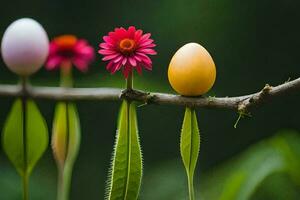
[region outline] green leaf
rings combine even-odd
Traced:
[[[193,176],[197,162],[200,146],[200,134],[198,128],[197,119],[195,111],[189,108],[186,108],[183,124],[181,134],[180,145],[180,149],[183,162],[187,172],[190,176]]]
[[[202,173],[200,184],[198,180],[195,185],[195,192],[200,196],[202,200],[263,200],[269,199],[276,200],[291,200],[300,199],[300,134],[294,131],[282,131],[274,136],[254,144],[238,155],[222,164],[215,166],[208,171]],[[183,200],[183,196],[187,189],[178,181],[184,178],[181,168],[177,160],[161,164],[149,171],[145,177],[142,192],[142,196],[144,200],[162,199]]]
[[[48,144],[48,135],[47,126],[44,119],[35,104],[32,100],[23,101],[23,104],[21,99],[17,99],[14,103],[9,115],[5,123],[2,136],[3,148],[6,153],[8,157],[15,167],[21,176],[25,176],[29,175],[32,170],[37,162],[40,158],[46,149]]]
[[[67,164],[72,166],[77,157],[78,151],[79,151],[81,134],[80,133],[80,123],[79,118],[76,107],[73,103],[60,102],[56,105],[54,118],[53,122],[52,143],[53,153],[58,164],[62,167]]]
[[[194,199],[193,179],[196,166],[198,158],[198,156],[200,148],[200,135],[198,127],[197,119],[196,115],[195,110],[187,107],[185,111],[185,113],[181,134],[180,145],[180,149],[181,155],[186,171],[188,179],[190,199]]]
[[[77,157],[80,146],[81,135],[81,131],[79,118],[77,110],[75,104],[71,103],[68,103],[69,121],[69,137],[68,152],[66,160],[66,165],[73,164]]]
[[[52,147],[54,156],[58,166],[59,174],[59,182],[58,199],[68,199],[70,186],[71,184],[71,179],[73,168],[74,163],[77,157],[80,146],[81,133],[80,132],[80,123],[79,118],[75,104],[71,103],[61,102],[56,105],[56,106],[53,124],[52,139]]]
[[[109,180],[108,183],[108,188],[106,198],[108,200],[137,200],[141,183],[142,173],[142,157],[138,133],[137,125],[136,108],[134,104],[125,100],[124,100],[122,104],[119,116],[119,120],[117,133],[115,146]]]

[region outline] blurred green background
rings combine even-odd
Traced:
[[[78,0],[53,0],[49,1],[35,0],[1,1],[0,12],[0,35],[2,36],[7,26],[14,20],[24,17],[32,17],[42,24],[51,38],[61,34],[71,33],[86,39],[97,49],[103,35],[117,27],[133,25],[147,32],[151,32],[157,46],[158,55],[153,57],[153,71],[144,73],[142,77],[136,77],[134,87],[148,91],[173,92],[167,80],[167,67],[172,56],[178,48],[188,42],[199,42],[212,54],[217,67],[217,80],[209,95],[224,96],[232,96],[246,94],[260,90],[267,83],[275,85],[300,76],[299,60],[300,34],[299,23],[300,15],[299,10],[300,2],[296,0],[281,1],[277,0],[248,1],[228,0],[162,0],[158,1],[132,0],[105,1],[97,0],[82,1]],[[237,129],[232,128],[238,114],[225,110],[198,109],[198,117],[202,140],[196,180],[199,199],[246,199],[250,196],[254,199],[272,199],[293,200],[300,199],[300,189],[298,169],[300,156],[299,151],[300,144],[299,133],[279,130],[287,129],[300,131],[299,108],[300,92],[272,101],[260,108],[253,110],[253,117],[241,120]],[[180,158],[179,147],[179,137],[183,113],[183,107],[150,105],[138,108],[139,126],[144,159],[144,179],[140,200],[185,199],[187,193],[185,174]],[[110,102],[83,101],[77,103],[82,125],[82,145],[74,171],[71,200],[91,199],[103,199],[107,173],[114,141],[117,114],[120,103]],[[32,199],[54,200],[56,193],[56,168],[50,149],[38,164],[32,176],[31,187]],[[123,87],[124,81],[120,74],[112,76],[105,70],[105,64],[101,60],[101,56],[97,55],[96,59],[87,74],[75,73],[75,87]],[[20,200],[20,179],[1,149],[0,156],[0,200]],[[59,72],[48,72],[44,68],[32,77],[32,84],[56,86],[59,80]],[[49,101],[37,101],[50,129],[55,102]],[[0,98],[0,127],[2,128],[12,103],[13,98]],[[0,83],[17,83],[18,78],[7,69],[1,60]],[[276,131],[280,131],[279,135],[275,136]],[[258,170],[263,166],[262,173]]]

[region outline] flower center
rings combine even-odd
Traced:
[[[65,35],[61,36],[54,38],[55,43],[61,48],[70,48],[74,47],[74,46],[77,42],[78,41],[76,37],[73,35]]]
[[[135,50],[136,44],[134,40],[126,38],[126,39],[121,40],[119,44],[119,48],[122,53],[126,54],[130,54]]]
[[[62,57],[66,59],[70,59],[74,57],[75,56],[75,52],[74,48],[78,40],[74,35],[61,35],[63,36],[56,37],[54,40],[54,41],[58,48],[58,54]]]
[[[75,52],[71,49],[62,49],[64,50],[59,50],[58,53],[59,55],[67,59],[70,59],[74,57],[75,56]]]

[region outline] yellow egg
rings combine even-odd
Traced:
[[[213,60],[211,56],[205,48],[200,45],[196,43],[188,43],[180,48],[175,54],[171,60],[168,71],[168,75],[169,81],[173,89],[178,93],[185,96],[198,96],[204,94],[210,90],[213,85],[215,81],[216,75],[216,68]]]

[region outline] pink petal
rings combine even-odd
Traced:
[[[107,64],[106,69],[110,71],[111,71],[111,68],[116,64],[112,61],[111,61]]]
[[[88,69],[88,62],[85,62],[87,61],[81,59],[75,58],[74,60],[73,58],[73,63],[76,68],[83,72],[86,72]]]
[[[114,46],[110,44],[106,43],[100,43],[99,47],[103,48],[104,49],[112,49]]]
[[[136,30],[137,29],[133,26],[130,26],[128,29],[127,34],[128,32],[128,37],[134,39],[135,34]]]
[[[134,40],[137,41],[139,41],[143,33],[143,31],[139,29],[139,30],[136,31],[134,36]]]
[[[103,61],[107,61],[115,58],[120,54],[112,54],[114,55],[109,55],[102,58]]]
[[[115,58],[113,62],[116,63],[120,62],[120,61],[125,57],[119,54],[120,56],[116,58]]]
[[[116,30],[117,30],[120,28],[116,28],[115,31],[112,31],[108,33],[109,38],[110,36],[115,42],[117,40],[118,36],[116,32]]]
[[[117,40],[123,39],[123,38],[127,37],[127,30],[122,27],[118,29],[115,29],[114,36],[116,39]]]
[[[142,68],[141,65],[138,65],[135,67],[137,71],[141,76],[142,72]]]
[[[124,77],[125,75],[126,80],[128,77],[129,73],[131,73],[132,69],[133,68],[129,65],[125,65],[127,66],[124,66],[123,71],[122,70]]]
[[[152,64],[152,62],[150,58],[146,55],[142,53],[137,53],[137,55],[139,55],[142,60],[142,62],[146,63],[147,64]]]
[[[124,57],[122,63],[122,65],[125,65],[127,63],[127,59],[128,58]]]
[[[49,55],[51,55],[56,54],[59,47],[58,47],[56,43],[52,42],[51,41],[49,48]]]
[[[93,61],[95,57],[94,50],[89,48],[90,47],[86,47],[77,52],[75,58],[83,59],[84,60],[89,63]]]
[[[114,44],[114,40],[111,38],[113,37],[105,36],[104,35],[103,39],[105,42],[111,45],[113,45]]]
[[[118,65],[117,70],[120,70],[123,65],[120,63],[120,65]]]
[[[149,44],[145,46],[140,47],[142,46],[138,47],[138,49],[146,49],[156,47],[156,44],[155,44],[151,43],[153,44]]]
[[[150,71],[152,70],[152,64],[147,63],[143,63],[144,68]]]
[[[156,55],[157,53],[155,50],[151,49],[139,49],[138,52],[139,52],[151,55]]]
[[[92,57],[90,58],[94,57],[94,49],[93,48],[89,46],[84,46],[86,47],[83,47],[77,50],[77,53],[79,53],[88,57]]]
[[[46,69],[50,70],[54,69],[60,65],[62,63],[63,59],[59,56],[52,56],[54,57],[49,57],[47,62],[46,65]]]
[[[146,42],[140,43],[139,47],[143,47],[148,45],[154,42],[153,41],[152,39],[147,39],[149,40],[144,41]]]
[[[135,59],[140,62],[142,61],[142,57],[141,59],[138,55],[134,55],[134,59]]]
[[[112,68],[111,73],[113,74],[120,69],[122,65],[121,66],[121,62],[117,63],[114,65],[114,68]]]
[[[157,45],[152,43],[144,46],[139,46],[138,49],[151,48],[155,47]]]
[[[127,30],[122,27],[120,28],[115,28],[114,32],[109,32],[109,36],[114,40],[114,43],[116,43],[121,39],[122,39],[127,36]]]
[[[148,33],[146,34],[145,34],[141,37],[139,42],[141,42],[141,43],[149,39],[151,35],[152,34]]]
[[[103,49],[101,49],[97,52],[100,54],[105,55],[109,55],[117,53],[113,50]]]
[[[134,67],[138,64],[137,63],[135,59],[131,57],[128,58],[130,64]]]

